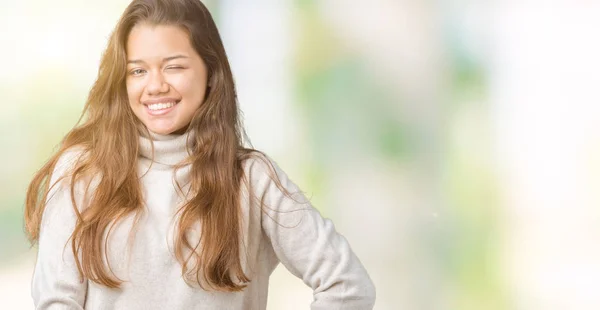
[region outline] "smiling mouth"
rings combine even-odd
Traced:
[[[168,110],[180,102],[178,101],[173,101],[169,102],[159,103],[148,104],[144,104],[149,110],[153,111],[157,111]]]

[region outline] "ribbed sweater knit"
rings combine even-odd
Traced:
[[[294,195],[294,199],[285,196],[270,177],[268,165],[258,158],[247,159],[243,167],[249,186],[241,186],[240,204],[242,217],[241,247],[241,261],[244,272],[251,280],[242,292],[217,292],[188,285],[184,280],[180,263],[175,258],[173,245],[179,207],[186,199],[177,189],[174,178],[182,185],[185,193],[189,186],[190,165],[175,171],[173,166],[188,157],[188,135],[162,135],[152,134],[150,138],[140,137],[140,155],[137,162],[145,206],[132,235],[133,215],[119,222],[109,235],[106,255],[112,272],[123,281],[119,288],[109,288],[84,278],[81,282],[71,247],[70,238],[76,223],[76,216],[72,205],[69,181],[67,177],[50,191],[42,219],[36,264],[32,280],[32,295],[36,309],[220,309],[266,309],[269,277],[280,262],[314,291],[311,309],[372,309],[375,299],[375,288],[366,271],[351,249],[346,239],[336,231],[332,222],[323,218],[317,210],[310,205],[299,189],[275,163],[269,158],[283,186]],[[68,172],[82,152],[71,150],[60,156],[51,178],[50,184]],[[76,183],[75,200],[78,206],[84,207],[83,186]],[[200,222],[191,235],[192,240],[199,240]],[[260,200],[250,198],[263,196],[266,207],[261,209]]]

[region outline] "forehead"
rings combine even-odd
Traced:
[[[189,56],[195,53],[190,41],[189,34],[180,27],[171,25],[153,25],[142,23],[133,27],[128,37],[126,47],[126,52],[129,59],[134,58],[148,60],[154,58],[162,58],[175,53],[185,54]]]

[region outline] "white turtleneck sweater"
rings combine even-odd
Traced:
[[[173,182],[173,166],[188,156],[186,149],[187,134],[162,136],[152,134],[152,140],[141,137],[138,167],[144,197],[147,208],[136,227],[137,231],[130,248],[127,242],[134,217],[127,218],[115,227],[109,237],[107,254],[111,269],[119,279],[124,280],[120,288],[111,289],[85,279],[81,283],[69,241],[75,222],[75,217],[67,178],[51,191],[43,217],[40,234],[38,256],[32,280],[32,296],[37,309],[258,309],[266,309],[269,276],[279,262],[313,289],[314,295],[311,309],[372,309],[375,298],[375,288],[367,273],[343,236],[337,233],[331,221],[323,218],[310,204],[301,204],[285,196],[270,178],[267,165],[257,159],[247,160],[243,168],[250,183],[249,187],[242,186],[241,205],[243,220],[243,252],[242,263],[245,273],[252,280],[243,291],[234,293],[208,291],[187,285],[181,275],[181,267],[173,253],[173,236],[176,208],[183,202]],[[69,170],[80,153],[71,150],[60,158],[52,176],[50,185]],[[284,187],[291,193],[299,192],[298,188],[275,163],[271,160]],[[267,207],[262,213],[258,202],[248,198],[249,190],[259,198],[265,193]],[[178,170],[176,177],[182,185],[188,183],[189,166]],[[151,143],[155,147],[154,162],[149,170],[152,158]],[[83,201],[83,197],[75,197],[79,207]],[[295,200],[307,199],[299,193]],[[76,195],[83,189],[77,186]]]

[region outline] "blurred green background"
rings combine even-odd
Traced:
[[[499,1],[420,1],[214,0],[207,1],[221,32],[233,68],[246,127],[254,146],[270,154],[346,237],[378,286],[376,309],[599,309],[600,295],[592,289],[600,283],[600,211],[600,159],[600,111],[597,93],[600,47],[595,33],[599,26],[600,6],[591,2],[546,4],[535,0],[523,4]],[[0,93],[8,97],[0,115],[0,159],[4,164],[0,177],[0,298],[13,309],[32,308],[29,285],[36,254],[23,235],[23,210],[25,190],[34,172],[47,160],[64,134],[76,123],[97,71],[99,59],[111,30],[129,1],[0,1],[0,57],[4,61],[0,73]],[[273,273],[268,309],[309,309],[312,292],[281,267]]]

